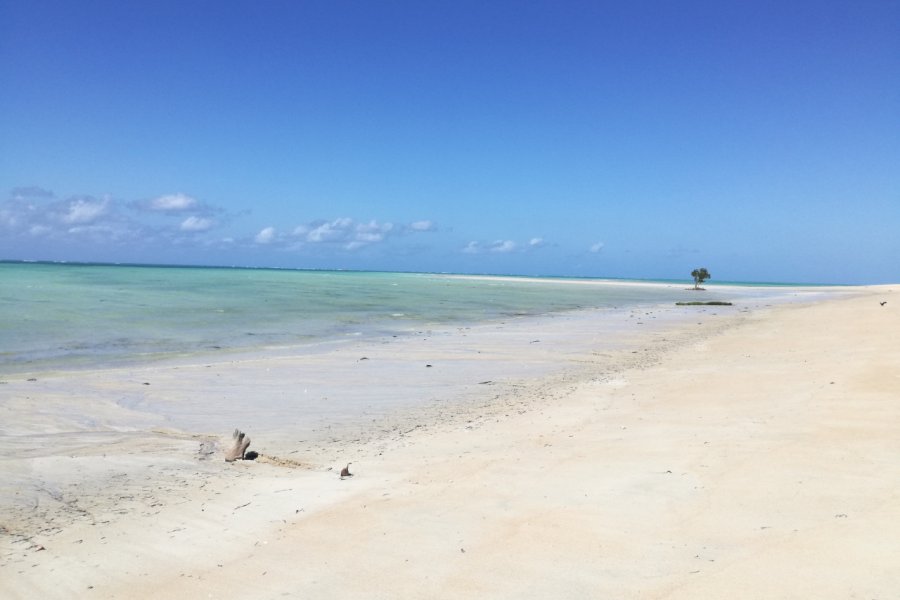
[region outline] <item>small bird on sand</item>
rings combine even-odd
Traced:
[[[347,466],[342,469],[340,474],[340,478],[343,479],[346,477],[352,477],[353,475],[349,470],[349,465],[353,463],[348,463]]]
[[[880,304],[882,306],[883,306],[888,302],[886,301],[881,301]]]

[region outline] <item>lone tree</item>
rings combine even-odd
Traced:
[[[694,280],[694,289],[697,290],[701,289],[700,286],[704,281],[711,278],[711,275],[705,267],[701,268],[695,269],[690,273]]]

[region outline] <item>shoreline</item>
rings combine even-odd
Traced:
[[[650,300],[646,302],[620,308],[614,305],[555,310],[548,312],[499,314],[473,322],[464,320],[433,322],[425,321],[411,322],[403,327],[346,332],[340,337],[314,337],[303,342],[273,343],[227,347],[214,345],[191,351],[165,351],[147,354],[137,353],[112,358],[103,355],[75,357],[68,359],[52,358],[35,360],[33,364],[24,362],[0,363],[0,383],[29,376],[58,375],[150,367],[166,367],[172,365],[188,365],[199,361],[215,363],[280,356],[296,356],[320,353],[354,344],[360,340],[373,343],[388,336],[395,338],[413,338],[428,330],[449,331],[475,327],[481,329],[521,319],[539,321],[559,317],[600,314],[610,311],[634,311],[649,307],[653,310],[666,309],[669,305]],[[714,298],[735,301],[745,309],[756,309],[769,303],[806,302],[836,294],[845,294],[875,286],[808,286],[759,287],[722,284],[715,287],[711,292]],[[608,280],[544,279],[531,277],[450,275],[437,274],[437,278],[518,283],[577,285],[595,285],[623,289],[638,287],[684,291],[695,291],[679,285],[649,282]]]
[[[433,275],[445,278],[478,281],[513,282],[611,286],[626,286],[681,289],[695,292],[691,280],[650,280],[634,279],[559,277],[541,276],[509,275],[435,273],[435,274],[424,273],[421,275]],[[841,289],[857,289],[877,286],[879,284],[869,285],[837,284],[818,284],[762,282],[728,282],[720,283],[709,280],[704,284],[712,287],[700,289],[704,291],[715,290],[788,290],[796,290],[811,291]]]
[[[647,400],[650,413],[635,413],[625,390],[646,388],[646,398],[669,395],[668,386],[689,389],[682,373],[671,365],[697,351],[741,378],[751,366],[737,360],[760,347],[758,327],[789,326],[796,315],[839,309],[892,293],[896,286],[856,288],[834,299],[737,312],[710,322],[712,310],[701,311],[706,325],[700,333],[685,324],[642,330],[622,347],[597,347],[597,338],[585,337],[575,349],[562,339],[574,323],[548,329],[536,345],[512,325],[489,333],[507,345],[493,348],[492,360],[512,360],[525,349],[532,353],[521,374],[486,384],[481,371],[466,371],[474,376],[456,402],[402,407],[401,415],[379,415],[375,421],[383,428],[367,439],[359,423],[342,430],[312,453],[297,447],[297,439],[267,437],[266,428],[236,423],[254,438],[251,448],[284,462],[246,462],[225,466],[215,433],[191,434],[139,403],[91,404],[81,407],[105,430],[84,430],[68,447],[65,432],[80,415],[65,415],[66,398],[59,389],[42,390],[40,411],[19,427],[33,430],[21,439],[7,428],[2,434],[4,473],[20,484],[27,466],[32,476],[54,475],[60,480],[40,493],[37,504],[22,503],[17,510],[37,531],[15,532],[4,523],[2,558],[0,591],[9,597],[23,597],[51,589],[68,589],[73,595],[87,594],[88,585],[100,597],[150,597],[158,584],[172,597],[192,597],[206,589],[225,596],[275,581],[287,590],[326,597],[416,597],[416,586],[455,582],[445,594],[432,587],[427,595],[462,597],[483,594],[511,597],[528,590],[476,567],[436,566],[433,544],[446,535],[479,540],[485,555],[498,562],[496,521],[526,515],[544,502],[534,494],[536,465],[557,465],[545,476],[557,482],[556,468],[571,475],[555,488],[569,516],[552,531],[537,528],[525,546],[514,544],[504,552],[525,561],[563,532],[575,537],[575,546],[602,563],[607,551],[579,538],[577,522],[593,520],[597,506],[582,504],[572,486],[605,498],[612,510],[629,513],[612,491],[630,489],[621,473],[602,476],[610,451],[627,430],[612,428],[612,420],[627,419],[627,429],[677,408]],[[460,346],[446,345],[438,352],[406,344],[383,344],[431,377],[447,364],[465,363]],[[383,524],[384,533],[422,543],[422,555],[404,559],[438,571],[430,584],[398,562],[397,548],[383,548],[368,519]],[[186,382],[185,366],[167,366],[145,383],[146,371],[131,370],[132,387],[169,393]],[[291,543],[302,532],[318,541],[304,550],[339,560],[327,572],[317,559],[301,568],[302,577],[291,576],[289,556],[300,559]],[[619,575],[616,589],[597,579],[575,579],[582,593],[613,589],[633,598],[640,580]],[[392,377],[404,373],[375,355],[347,367],[346,376],[361,377],[359,368],[381,367]],[[290,359],[267,357],[254,364],[227,367],[237,379]],[[572,441],[572,435],[605,445],[599,462]],[[385,561],[405,575],[397,581],[379,580],[373,569]],[[748,426],[717,410],[727,433],[739,434]],[[24,438],[58,444],[53,452],[41,453],[22,445]],[[356,478],[341,482],[335,472],[346,462],[355,462]],[[689,486],[670,496],[651,493],[652,504],[691,496]],[[681,438],[691,431],[670,424],[655,433]],[[407,508],[408,524],[393,517],[393,500]],[[482,532],[469,510],[492,515]],[[478,552],[463,538],[454,559]],[[6,404],[4,417],[21,417],[24,405]],[[618,465],[638,461],[637,475],[651,466],[618,453]],[[732,338],[749,343],[728,346],[722,354],[709,349]],[[247,407],[246,415],[275,408],[263,403]],[[383,596],[363,584],[363,578],[383,585]],[[564,368],[544,372],[536,366],[553,361]],[[488,374],[500,363],[477,357]],[[363,539],[343,548],[337,542],[349,535]],[[48,416],[62,417],[57,431],[47,426]],[[886,310],[870,315],[869,321],[897,314]],[[343,584],[325,578],[333,570],[342,574]],[[633,544],[641,547],[653,538],[637,536]],[[194,377],[214,367],[197,364]],[[354,564],[359,574],[339,565],[341,560]],[[101,484],[113,481],[118,498]],[[424,364],[428,351],[442,358]],[[576,590],[569,585],[561,595],[574,597]],[[411,386],[427,390],[427,378]],[[190,416],[180,415],[178,425],[190,422]],[[5,501],[17,491],[4,489]],[[89,566],[100,559],[104,569]]]

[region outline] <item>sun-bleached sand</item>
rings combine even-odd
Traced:
[[[0,598],[123,598],[896,598],[900,580],[900,286],[838,289],[810,303],[752,307],[686,307],[671,311],[633,312],[612,326],[586,315],[495,325],[490,329],[424,332],[420,337],[338,347],[301,356],[271,354],[208,362],[9,378],[0,388]],[[259,460],[224,463],[224,452],[234,426],[249,432]],[[343,423],[327,411],[328,394],[346,394],[357,415]],[[347,462],[355,476],[341,480],[337,474]]]

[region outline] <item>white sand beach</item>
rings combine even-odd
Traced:
[[[897,598],[900,578],[900,286],[836,289],[813,300],[775,306],[693,307],[630,316],[612,325],[589,313],[518,322],[347,345],[297,355],[276,352],[200,362],[7,377],[0,387],[0,598]],[[224,452],[233,427],[247,431],[259,459],[225,463]],[[352,419],[329,413],[328,397],[336,393],[358,406]],[[353,477],[342,479],[337,474],[349,462]]]

